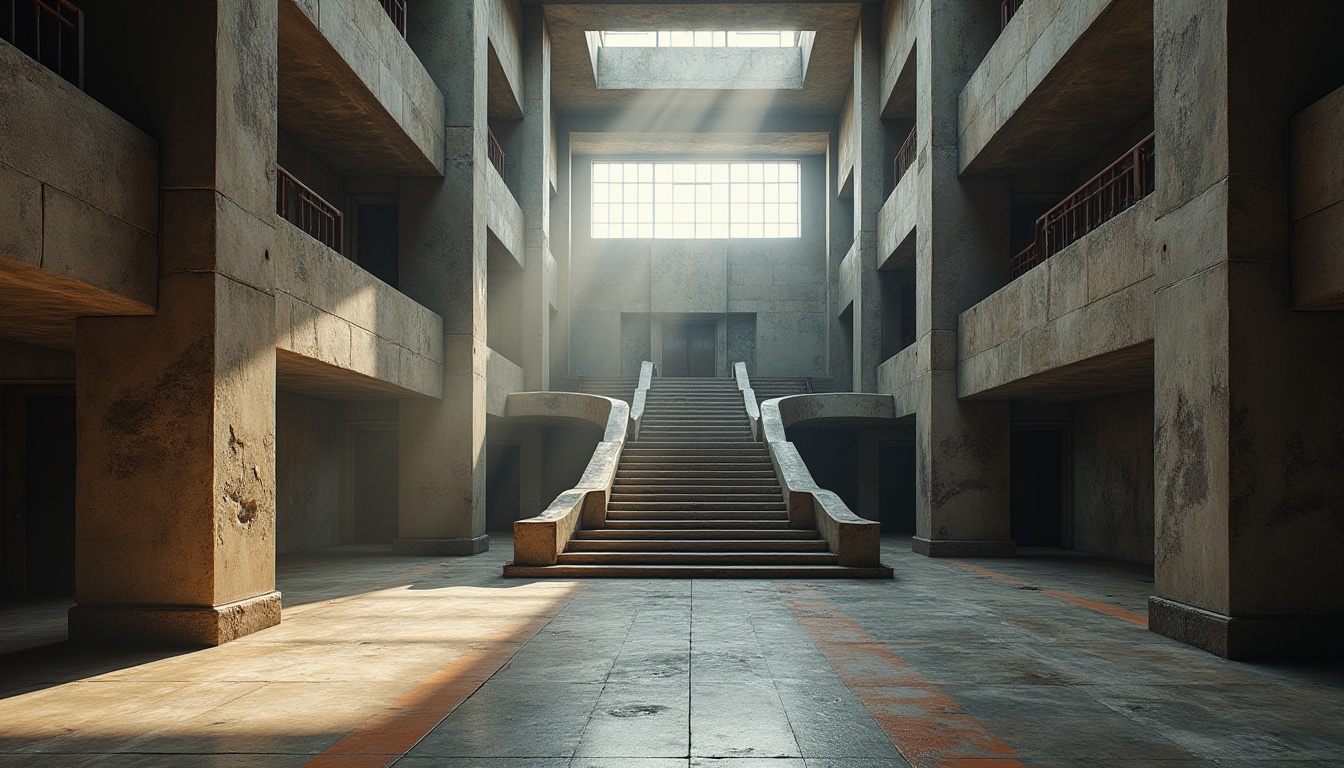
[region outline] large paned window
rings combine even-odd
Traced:
[[[703,239],[708,238],[800,238],[799,165],[797,161],[767,162],[622,163],[597,161],[592,164],[592,215],[591,234],[593,238]]]

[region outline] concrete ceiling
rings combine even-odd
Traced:
[[[632,133],[655,129],[670,113],[681,116],[730,112],[727,119],[756,120],[746,130],[760,128],[767,117],[838,114],[852,81],[853,39],[862,2],[768,3],[685,3],[640,2],[593,4],[577,2],[537,2],[544,5],[552,36],[552,83],[554,108],[564,116],[604,116],[615,119],[617,129]],[[803,87],[796,90],[598,90],[584,32],[600,30],[649,30],[653,29],[692,30],[719,29],[742,30],[771,29],[812,30],[816,35]]]

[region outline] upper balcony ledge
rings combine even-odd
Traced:
[[[442,396],[443,319],[289,223],[278,220],[273,260],[276,270],[277,347],[281,351],[279,376],[284,387],[340,399],[355,399],[360,391],[366,396]]]
[[[915,173],[903,175],[878,213],[878,254],[879,268],[914,268],[914,242],[912,236],[915,231],[918,213],[917,180]]]
[[[524,391],[524,372],[522,368],[494,349],[488,349],[486,372],[486,414],[502,417],[506,416],[509,395]]]
[[[441,176],[444,154],[444,97],[383,7],[373,0],[281,0],[278,42],[279,82],[279,123],[342,175]]]
[[[1098,146],[1105,146],[1152,110],[1152,0],[1034,0],[1021,6],[962,90],[959,99],[959,152],[961,174],[1000,174],[1026,170],[1034,172],[1071,172],[1084,163]]]
[[[488,197],[486,201],[486,223],[493,240],[507,253],[508,259],[503,258],[504,254],[491,253],[493,261],[492,265],[510,269],[522,269],[524,265],[525,218],[521,208],[502,177],[493,166],[484,169],[485,183]]]

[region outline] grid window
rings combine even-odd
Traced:
[[[596,162],[592,164],[591,237],[600,239],[618,238],[695,239],[722,238],[800,238],[799,165],[796,161],[779,162],[693,163],[628,163]]]
[[[656,31],[604,31],[600,33],[601,44],[606,47],[797,47],[800,33],[793,31],[730,31],[726,30],[708,31],[688,31],[660,30]]]

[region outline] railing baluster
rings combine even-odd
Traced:
[[[501,179],[506,181],[505,164],[505,154],[503,149],[492,130],[488,130],[488,159],[495,168]]]
[[[83,12],[68,0],[9,0],[8,22],[0,36],[23,52],[77,87],[83,89]],[[31,38],[19,29],[28,27],[28,20],[22,19],[19,10],[21,5],[31,10]]]
[[[906,173],[913,167],[916,160],[917,142],[916,131],[913,127],[897,152],[894,161],[894,179],[893,186],[899,183]]]
[[[276,207],[277,215],[301,229],[315,239],[336,251],[341,251],[342,216],[341,212],[283,168],[277,165],[277,194]]]

